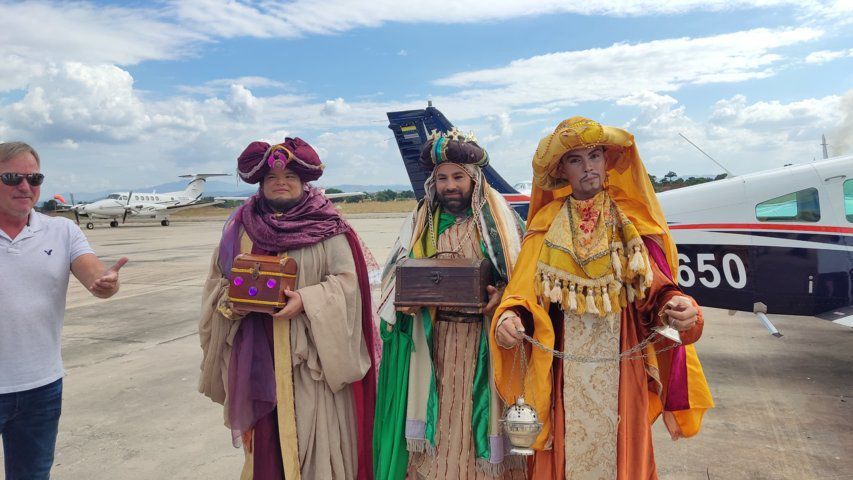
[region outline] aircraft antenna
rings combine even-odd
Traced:
[[[736,176],[725,167],[708,154],[698,146],[690,140],[683,134],[679,132],[679,134],[683,139],[689,143],[698,150],[715,164],[719,167],[726,172],[726,178],[731,178]]]
[[[823,159],[827,159],[829,158],[828,153],[828,145],[826,141],[825,134],[822,134],[822,141]]]

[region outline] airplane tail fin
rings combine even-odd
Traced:
[[[179,178],[189,178],[190,180],[189,184],[185,187],[184,194],[189,197],[197,199],[200,199],[204,191],[205,182],[207,178],[221,176],[230,176],[227,174],[188,174],[186,175],[180,175]]]
[[[420,200],[425,195],[424,184],[431,172],[420,165],[419,158],[422,147],[430,133],[434,130],[446,132],[453,128],[453,124],[436,108],[430,102],[428,107],[424,109],[394,112],[387,112],[389,127],[393,132],[416,198]],[[517,190],[498,174],[491,165],[484,168],[484,174],[491,187],[503,194],[518,194]]]

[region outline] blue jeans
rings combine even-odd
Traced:
[[[47,385],[33,389],[14,393],[0,394],[0,435],[3,443],[6,480],[44,480],[49,479],[54,457],[54,453],[62,402],[62,378]]]

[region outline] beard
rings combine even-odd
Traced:
[[[302,195],[298,198],[294,199],[266,199],[266,201],[270,207],[276,212],[281,213],[287,212],[287,211],[295,206],[302,200]]]
[[[464,214],[471,205],[472,192],[461,192],[457,190],[447,192],[437,193],[438,200],[443,210],[450,214],[458,216]],[[447,197],[447,193],[455,194],[459,194],[459,196]]]

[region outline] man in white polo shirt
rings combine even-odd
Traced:
[[[6,480],[35,480],[48,479],[52,465],[61,406],[63,368],[60,352],[60,335],[70,272],[96,297],[107,298],[119,291],[118,271],[128,261],[124,257],[109,269],[97,258],[80,229],[68,219],[43,215],[34,211],[44,177],[40,172],[40,161],[35,149],[22,142],[0,143],[0,437],[3,443]]]

